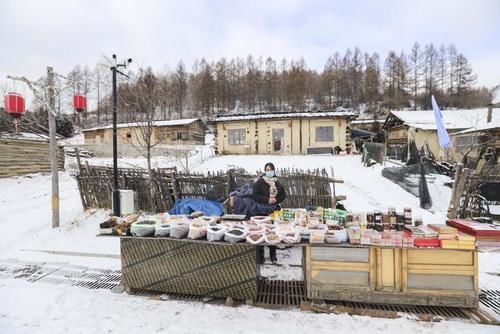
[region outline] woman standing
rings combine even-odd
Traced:
[[[262,175],[254,182],[252,196],[257,205],[258,211],[259,211],[258,215],[267,215],[275,211],[280,209],[279,204],[287,197],[283,186],[279,182],[276,176],[274,164],[269,162],[265,166],[265,173]],[[276,246],[270,246],[269,250],[271,262],[275,263],[277,262],[276,251]],[[264,247],[260,246],[257,249],[258,262],[263,263],[264,261]]]

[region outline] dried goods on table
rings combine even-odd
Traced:
[[[264,242],[265,240],[265,234],[263,233],[253,233],[255,234],[250,234],[246,237],[246,241],[251,244],[259,244]]]
[[[311,243],[324,243],[326,231],[324,230],[311,230],[309,241]]]
[[[225,232],[224,236],[224,240],[228,242],[233,243],[239,242],[245,240],[247,235],[248,235],[248,231],[246,230],[241,228],[237,228],[233,227]]]
[[[146,237],[153,236],[155,233],[156,226],[160,224],[160,222],[158,219],[150,218],[148,219],[139,220],[133,223],[132,224],[130,228],[131,234],[134,236],[142,237]]]
[[[269,244],[276,244],[280,243],[282,239],[281,238],[278,233],[268,233],[265,237],[265,242]]]
[[[211,225],[207,227],[207,240],[210,241],[221,241],[224,239],[224,235],[227,229],[226,227],[220,224],[216,225]]]
[[[180,221],[175,221],[171,224],[170,233],[170,237],[173,238],[180,239],[185,238],[188,234],[190,226],[191,225],[187,222],[182,220]]]
[[[192,239],[200,239],[204,238],[207,234],[207,224],[203,222],[199,222],[193,221],[190,225],[188,233],[187,238]]]

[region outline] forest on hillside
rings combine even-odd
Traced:
[[[381,115],[389,110],[407,109],[411,110],[430,109],[430,96],[434,95],[442,108],[466,108],[485,107],[492,99],[488,89],[477,85],[477,77],[467,57],[452,45],[420,45],[416,41],[409,51],[389,51],[384,60],[378,53],[364,52],[357,47],[347,50],[343,53],[335,52],[327,60],[321,72],[308,67],[305,59],[292,59],[256,58],[250,55],[245,58],[221,59],[209,62],[203,58],[196,60],[189,70],[182,60],[172,69],[160,71],[148,67],[129,72],[130,78],[119,77],[119,121],[133,121],[153,108],[157,119],[166,119],[188,117],[208,117],[227,112],[248,113],[282,111],[335,110],[341,107]],[[93,69],[77,65],[69,73],[57,78],[57,85],[67,88],[57,97],[56,106],[60,113],[72,113],[71,96],[76,93],[87,95],[90,108],[75,122],[84,127],[107,124],[111,121],[111,77],[109,68],[97,66]]]

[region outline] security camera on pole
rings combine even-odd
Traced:
[[[113,151],[113,187],[112,192],[113,214],[115,216],[120,216],[120,193],[118,187],[118,172],[117,149],[117,73],[129,78],[129,76],[117,69],[120,67],[126,68],[128,63],[129,65],[132,61],[131,57],[130,59],[121,63],[117,63],[117,58],[115,54],[112,55],[114,65],[110,67],[112,74],[112,86],[113,108]]]

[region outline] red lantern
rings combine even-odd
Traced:
[[[25,111],[25,100],[20,94],[14,93],[8,93],[5,97],[5,109],[7,113],[11,115],[14,119],[20,118]]]
[[[79,112],[84,111],[86,108],[86,96],[76,94],[78,95],[74,95],[73,100],[73,105],[75,110]]]

